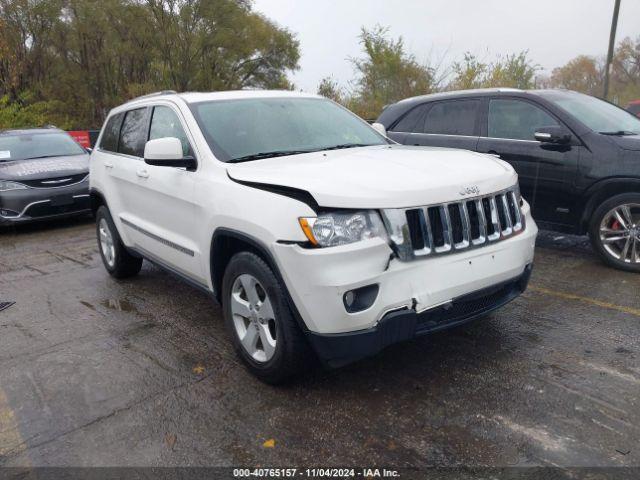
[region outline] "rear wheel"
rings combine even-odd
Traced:
[[[640,272],[640,194],[632,193],[628,194],[622,194],[605,201],[593,214],[589,232],[592,244],[605,262],[616,268],[634,272]]]
[[[310,363],[312,354],[288,304],[284,287],[267,264],[258,256],[249,252],[242,252],[233,256],[225,271],[222,287],[222,298],[225,321],[237,353],[251,373],[266,383],[275,384],[281,383],[304,370]]]
[[[101,206],[96,213],[96,224],[98,243],[100,254],[106,269],[113,277],[121,279],[130,277],[138,274],[142,266],[143,259],[130,254],[122,242],[115,226],[109,210],[105,206]]]

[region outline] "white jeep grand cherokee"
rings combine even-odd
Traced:
[[[520,197],[516,174],[508,164],[494,157],[460,150],[397,145],[346,109],[315,95],[273,91],[242,91],[211,93],[162,92],[136,99],[111,111],[91,158],[90,185],[101,257],[108,272],[118,279],[138,274],[144,258],[176,274],[214,296],[222,304],[226,322],[238,354],[255,375],[271,384],[282,381],[316,358],[334,367],[374,354],[393,343],[467,322],[506,304],[525,290],[531,271],[537,230],[527,203]]]

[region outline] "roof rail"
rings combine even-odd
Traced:
[[[174,90],[162,90],[164,91],[159,91],[136,97],[128,101],[127,103],[132,102],[138,100],[159,96],[177,94],[178,92]]]

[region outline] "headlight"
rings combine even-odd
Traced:
[[[12,181],[0,180],[0,191],[6,191],[22,189],[27,189],[28,187],[27,186],[20,183],[14,182]]]
[[[375,237],[386,238],[386,231],[378,213],[374,211],[336,211],[322,214],[317,217],[305,217],[298,219],[305,235],[314,246],[325,247],[344,245]]]

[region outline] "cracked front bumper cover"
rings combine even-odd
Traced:
[[[320,334],[308,332],[309,341],[322,361],[330,367],[339,367],[363,358],[374,355],[388,346],[419,336],[458,326],[488,314],[513,300],[526,290],[532,271],[532,265],[528,265],[521,276],[454,299],[450,302],[419,313],[412,309],[404,309],[387,313],[375,327],[361,331],[337,334]]]

